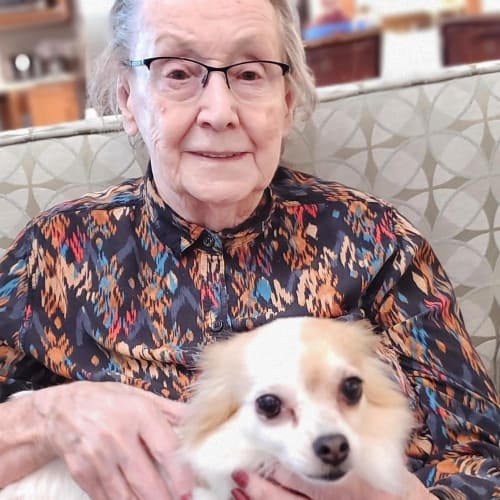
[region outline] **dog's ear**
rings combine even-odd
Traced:
[[[371,383],[365,385],[365,392],[370,402],[379,406],[396,406],[407,407],[408,403],[401,391],[389,364],[387,359],[383,356],[383,339],[378,335],[374,334],[373,328],[369,322],[363,320],[358,321],[353,324],[357,331],[358,341],[360,348],[364,354],[363,365],[363,378]]]
[[[200,375],[190,388],[190,403],[181,430],[185,442],[195,444],[199,442],[208,434],[228,420],[238,411],[244,394],[248,389],[248,381],[245,375],[244,360],[244,352],[247,339],[251,334],[247,332],[238,334],[229,340],[219,341],[208,346],[204,350],[198,364]]]

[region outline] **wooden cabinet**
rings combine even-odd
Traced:
[[[82,110],[79,104],[81,91],[77,88],[78,82],[76,81],[45,84],[38,85],[29,90],[26,94],[26,106],[31,118],[31,123],[33,126],[46,125],[68,121],[76,120],[82,117]]]
[[[29,126],[47,125],[81,119],[84,114],[82,83],[76,78],[72,78],[66,81],[56,81],[39,83],[22,88],[12,89],[5,93],[0,101],[0,108],[4,130]]]
[[[374,28],[350,33],[340,33],[315,40],[308,41],[305,45],[306,59],[309,66],[313,72],[317,86],[345,83],[378,77],[380,73],[381,57],[381,33],[379,29]]]
[[[45,25],[63,22],[70,20],[70,5],[69,0],[52,0],[46,7],[40,8],[35,7],[23,9],[0,8],[0,30],[2,30],[39,25]]]
[[[0,95],[0,116],[1,120],[0,127],[0,131],[3,129],[15,129],[23,127],[24,123],[24,117],[26,116],[25,107],[25,102],[21,93],[17,92],[8,92]]]
[[[441,34],[442,60],[444,66],[462,64],[467,64],[500,59],[500,15],[495,14],[485,15],[477,16],[469,16],[443,20],[440,27]]]

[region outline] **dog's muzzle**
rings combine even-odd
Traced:
[[[349,471],[349,467],[346,463],[350,449],[348,439],[342,434],[328,434],[319,437],[314,441],[312,445],[314,453],[321,461],[324,465],[328,466],[323,474],[314,476],[314,479],[322,481],[334,481],[340,479]]]
[[[329,434],[318,437],[313,443],[313,449],[315,454],[324,464],[336,467],[342,464],[347,458],[349,454],[349,444],[345,436],[341,434]]]

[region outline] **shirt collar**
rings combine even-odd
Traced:
[[[248,244],[258,236],[267,233],[269,224],[275,205],[275,197],[271,187],[266,190],[262,199],[255,211],[249,218],[237,226],[217,232],[208,230],[202,226],[187,221],[171,209],[162,198],[157,189],[150,164],[145,175],[144,194],[146,213],[152,226],[153,230],[162,243],[166,245],[179,257],[186,252],[203,237],[210,233],[222,242],[223,247],[236,247]]]

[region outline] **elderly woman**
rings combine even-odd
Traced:
[[[466,332],[449,281],[427,242],[390,206],[370,196],[278,166],[282,146],[296,115],[310,111],[314,93],[288,0],[117,0],[112,10],[113,38],[102,73],[109,81],[96,80],[101,100],[116,98],[127,134],[143,138],[151,159],[146,176],[57,207],[35,218],[18,237],[0,264],[0,387],[3,399],[22,389],[39,389],[25,397],[10,399],[0,405],[0,487],[26,474],[57,456],[64,458],[77,482],[95,499],[172,499],[190,495],[191,475],[174,458],[177,444],[173,426],[183,412],[184,391],[194,374],[188,367],[201,346],[282,316],[367,317],[383,340],[386,355],[411,402],[420,425],[408,447],[408,498],[486,499],[499,494],[498,399]],[[341,494],[334,483],[327,491],[313,491],[281,470],[272,482],[245,471],[235,471],[234,498],[288,499],[303,498],[296,490],[312,498],[339,498]],[[355,498],[391,498],[353,478],[349,495]]]

